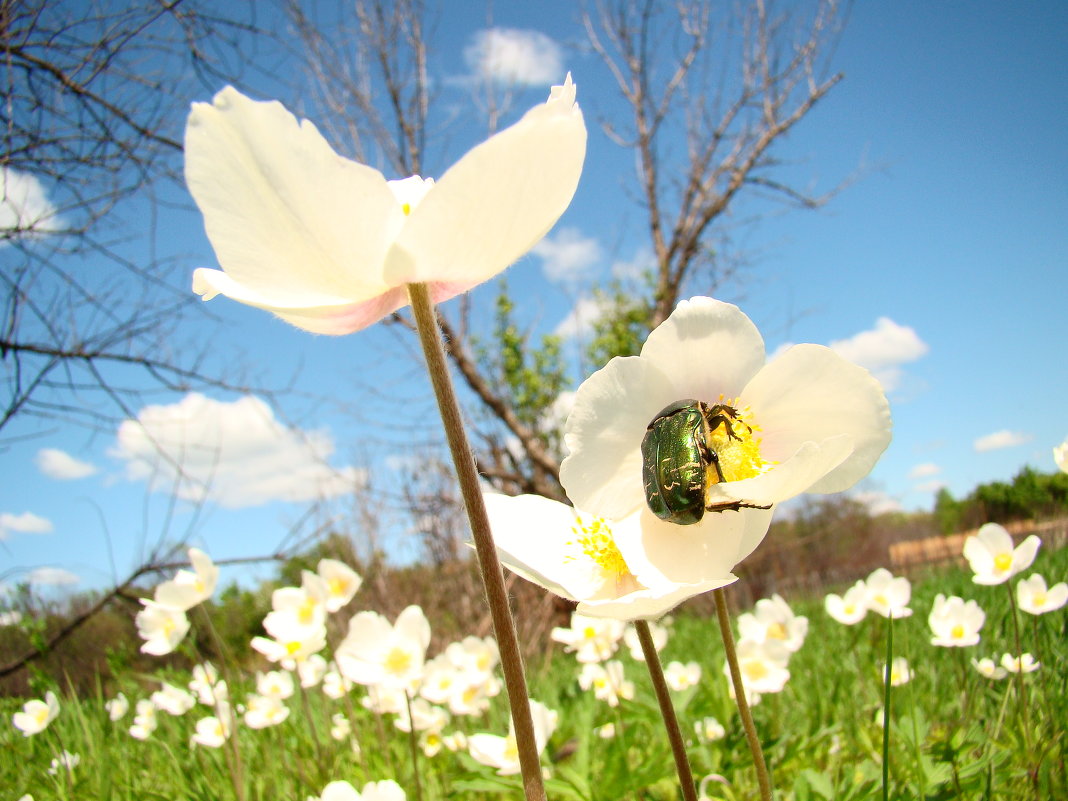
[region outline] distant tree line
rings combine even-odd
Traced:
[[[936,498],[934,515],[942,534],[949,534],[977,527],[987,522],[1003,523],[1068,515],[1068,472],[1044,473],[1025,466],[1009,483],[998,481],[981,484],[960,500],[955,499],[947,488],[941,488]]]

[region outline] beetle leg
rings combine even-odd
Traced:
[[[716,452],[704,445],[705,453],[704,455],[708,462],[710,462],[714,468],[717,476],[717,483],[722,483],[726,480],[719,463],[719,458]]]

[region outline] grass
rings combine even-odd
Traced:
[[[1016,651],[1007,586],[976,586],[965,571],[953,569],[914,576],[910,618],[894,622],[894,654],[907,657],[915,677],[893,690],[888,793],[891,799],[1044,799],[1068,797],[1064,722],[1068,717],[1068,609],[1035,618],[1021,614],[1023,649],[1036,655],[1043,668],[1024,677],[1025,707],[1016,681],[983,679],[970,659]],[[315,688],[290,699],[291,716],[279,726],[257,730],[238,725],[240,776],[236,783],[234,750],[189,746],[195,722],[212,711],[202,706],[178,718],[159,712],[159,729],[145,742],[128,735],[133,712],[116,724],[107,719],[102,692],[80,700],[63,695],[60,715],[43,733],[25,738],[9,722],[25,699],[3,699],[0,708],[9,723],[0,729],[0,786],[12,801],[27,792],[35,799],[213,801],[242,797],[248,801],[316,798],[328,782],[345,778],[359,790],[368,781],[393,778],[415,799],[412,763],[407,736],[361,707],[362,688],[334,701]],[[787,598],[795,612],[810,618],[808,638],[790,662],[791,679],[782,693],[763,696],[754,711],[778,799],[871,799],[881,794],[882,756],[881,716],[887,620],[871,614],[855,627],[839,625],[824,612],[821,599]],[[636,696],[613,709],[579,688],[575,658],[558,651],[528,667],[532,696],[560,714],[543,759],[552,772],[546,786],[549,798],[579,801],[676,799],[679,795],[670,750],[644,666],[620,648],[628,679],[636,682]],[[703,671],[699,685],[673,696],[695,775],[703,781],[704,798],[753,799],[756,781],[745,739],[724,678],[722,645],[713,620],[683,614],[676,618],[662,660],[698,661]],[[423,799],[521,797],[519,777],[500,777],[466,753],[444,750],[430,759],[419,753],[417,765]],[[926,616],[937,593],[975,599],[988,615],[979,646],[950,649],[931,646]],[[453,720],[445,731],[506,733],[508,704],[500,694],[484,717]],[[161,678],[184,687],[190,676],[162,668],[157,676],[126,675],[121,685],[132,704],[158,687]],[[1032,569],[1052,583],[1068,578],[1068,549],[1040,555]],[[713,715],[727,728],[725,739],[705,744],[694,736],[694,723]],[[330,737],[331,715],[341,712],[352,721],[353,739],[338,742]],[[72,772],[47,773],[51,759],[64,749],[81,757]],[[238,703],[253,689],[253,677],[244,677],[230,692]],[[603,740],[595,729],[613,723],[617,736]]]

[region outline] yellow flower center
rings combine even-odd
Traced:
[[[708,446],[718,457],[718,467],[725,481],[736,481],[754,477],[766,471],[772,464],[762,458],[760,452],[761,439],[756,434],[760,429],[758,425],[746,420],[752,413],[749,407],[737,408],[737,400],[727,401],[721,396],[717,404],[713,406],[715,414],[710,422],[713,426],[708,437]],[[719,476],[715,465],[710,465],[707,476],[709,485],[719,482]]]
[[[888,607],[890,605],[888,600],[885,595],[880,593],[873,596],[873,601],[880,606]]]
[[[511,762],[518,762],[518,749],[515,734],[510,732],[505,739],[505,745],[503,753],[504,760]]]
[[[332,596],[342,596],[346,594],[347,584],[343,579],[337,577],[329,579],[328,586],[329,591]]]
[[[742,669],[746,677],[752,681],[760,680],[768,675],[768,670],[766,665],[762,662],[758,660],[748,660],[743,664]]]
[[[298,618],[301,623],[305,625],[310,624],[313,620],[314,613],[316,608],[316,602],[311,598],[307,598],[298,608]]]
[[[954,639],[959,639],[963,638],[964,634],[964,627],[959,624],[953,627],[951,631],[951,637]]]
[[[586,626],[583,631],[583,635],[584,639],[589,640],[595,638],[597,634],[596,629],[592,626]]]
[[[410,669],[412,662],[411,654],[399,647],[394,647],[387,655],[383,664],[387,672],[398,675],[405,673]]]
[[[302,643],[297,640],[293,640],[295,641],[290,641],[285,644],[286,651],[291,656],[299,651],[301,647]]]
[[[997,572],[1007,572],[1012,566],[1013,557],[1011,553],[1005,552],[997,554],[994,560],[994,567]]]
[[[411,203],[403,203],[402,208],[403,214],[406,216],[410,215],[411,209]]]
[[[594,518],[586,525],[581,518],[576,518],[577,525],[571,529],[578,536],[572,543],[580,548],[584,556],[593,561],[607,573],[615,576],[619,579],[631,576],[631,572],[616,544],[609,527],[603,518]]]
[[[786,640],[788,636],[787,628],[780,622],[774,622],[767,627],[767,637],[772,639],[781,640]]]
[[[1042,593],[1035,593],[1032,599],[1032,607],[1038,608],[1042,607],[1046,605],[1048,599],[1046,594]]]
[[[850,616],[854,614],[856,610],[855,604],[846,604],[844,608],[845,614]]]

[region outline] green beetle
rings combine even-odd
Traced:
[[[661,410],[649,424],[641,446],[643,462],[643,483],[649,508],[658,518],[681,525],[698,523],[707,511],[737,510],[741,508],[767,508],[739,502],[706,506],[706,490],[708,485],[725,481],[716,451],[710,446],[712,432],[723,425],[728,438],[741,439],[733,430],[739,416],[737,410],[725,404],[711,405],[699,400],[685,399],[673,403]]]

